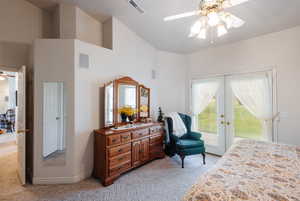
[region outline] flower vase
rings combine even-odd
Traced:
[[[132,116],[128,116],[129,121],[132,122],[134,121],[135,117],[135,115],[130,115]]]
[[[127,121],[127,115],[124,113],[122,113],[120,114],[122,123],[126,123]]]

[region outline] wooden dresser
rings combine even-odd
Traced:
[[[123,130],[105,129],[95,130],[94,167],[94,176],[102,181],[103,185],[106,186],[111,184],[123,173],[131,169],[139,166],[147,162],[157,158],[163,158],[165,155],[163,149],[163,143],[164,133],[162,125],[158,123],[151,123],[151,124],[141,127]]]

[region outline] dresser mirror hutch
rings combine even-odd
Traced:
[[[150,115],[150,88],[148,88],[129,77],[122,77],[122,78],[114,80],[104,85],[104,109],[104,128],[99,129],[94,131],[95,135],[94,171],[94,176],[100,179],[105,186],[112,184],[121,174],[129,170],[137,167],[157,158],[163,158],[165,155],[163,149],[163,144],[164,132],[163,127],[160,123],[154,122],[148,122]]]

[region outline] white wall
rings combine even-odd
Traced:
[[[80,9],[78,7],[77,10],[76,14],[77,24],[76,29],[77,39],[94,44],[100,46],[102,46],[102,23],[92,17]]]
[[[187,57],[184,55],[176,54],[163,51],[157,51],[157,66],[158,72],[157,76],[160,81],[158,88],[158,98],[159,106],[161,106],[164,111],[164,113],[173,112],[175,111],[184,113],[187,111],[185,106],[186,96],[186,91],[187,69]]]
[[[30,58],[31,45],[34,39],[46,37],[50,35],[49,30],[51,19],[51,15],[48,13],[34,6],[28,2],[24,0],[1,0],[0,5],[0,65],[10,66],[14,70],[21,67],[23,65],[30,65]]]
[[[78,180],[74,173],[74,153],[78,151],[74,149],[74,101],[74,44],[74,40],[65,40],[53,39],[51,40],[41,39],[35,41],[34,48],[34,67],[35,71],[34,76],[34,141],[34,162],[33,183],[64,183],[75,182]],[[42,156],[43,144],[43,82],[64,82],[65,103],[66,117],[65,116],[66,136],[66,149],[65,156],[61,159],[59,164],[53,163],[55,164],[48,165],[47,160],[45,161]]]
[[[163,110],[170,111],[179,109],[184,112],[184,98],[182,94],[185,90],[184,84],[186,79],[185,74],[186,61],[184,56],[163,52],[159,52],[153,47],[138,36],[117,19],[113,18],[113,37],[114,51],[78,40],[37,40],[35,44],[34,54],[35,80],[35,117],[34,164],[34,183],[50,183],[75,182],[90,176],[93,169],[93,151],[94,141],[93,130],[100,128],[102,119],[99,105],[101,99],[100,88],[105,83],[121,76],[129,76],[146,86],[151,88],[151,102],[152,114],[157,113],[158,106],[162,106]],[[67,132],[65,165],[47,165],[47,162],[42,159],[42,96],[42,81],[63,81],[66,83],[68,108],[67,115]],[[89,69],[79,68],[79,56],[80,52],[89,55],[89,59],[90,65]],[[151,73],[154,68],[157,72],[158,76],[156,79],[152,79]],[[170,93],[164,93],[164,89],[169,89]]]
[[[184,56],[165,52],[158,51],[130,30],[121,22],[113,17],[113,51],[86,43],[79,41],[75,41],[75,56],[76,60],[75,71],[75,117],[76,153],[75,160],[76,174],[84,178],[90,176],[93,169],[93,130],[100,127],[100,122],[104,120],[100,118],[100,112],[99,102],[102,97],[99,93],[100,88],[103,84],[120,76],[129,76],[146,86],[151,88],[151,112],[156,120],[158,107],[161,106],[164,111],[184,111],[185,99],[184,100],[185,88],[186,61]],[[89,54],[91,67],[87,69],[79,68],[79,63],[78,58],[80,53]],[[152,79],[151,73],[153,69],[157,71],[158,78]]]
[[[43,23],[45,19],[50,20],[50,15],[26,1],[22,0],[1,0],[0,7],[0,30],[1,28],[0,37],[0,41],[12,41],[20,43],[31,43],[34,39],[38,38],[42,38],[45,33],[44,32],[46,27]]]
[[[59,4],[59,12],[56,12],[56,15],[59,15],[59,38],[64,39],[75,39],[76,37],[76,7],[72,5],[68,4]]]
[[[281,113],[281,120],[279,124],[279,142],[300,145],[299,128],[299,121],[300,109],[299,105],[300,99],[300,95],[298,89],[300,83],[299,79],[300,75],[300,27],[296,27],[291,29],[286,30],[239,42],[218,47],[214,47],[189,55],[189,77],[195,77],[238,72],[252,72],[268,68],[273,67],[277,70],[278,82],[278,108]]]
[[[56,15],[59,15],[59,29],[60,31],[59,38],[64,39],[78,39],[90,43],[100,46],[104,45],[103,44],[102,40],[102,23],[91,16],[76,6],[72,4],[60,4],[58,8],[59,12],[56,13]]]

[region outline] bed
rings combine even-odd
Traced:
[[[182,200],[186,201],[240,201],[244,200],[259,201],[300,201],[300,147],[289,145],[274,144],[266,142],[247,140],[241,140],[234,144],[226,154],[219,161],[214,168],[199,178],[195,185],[194,184]]]

